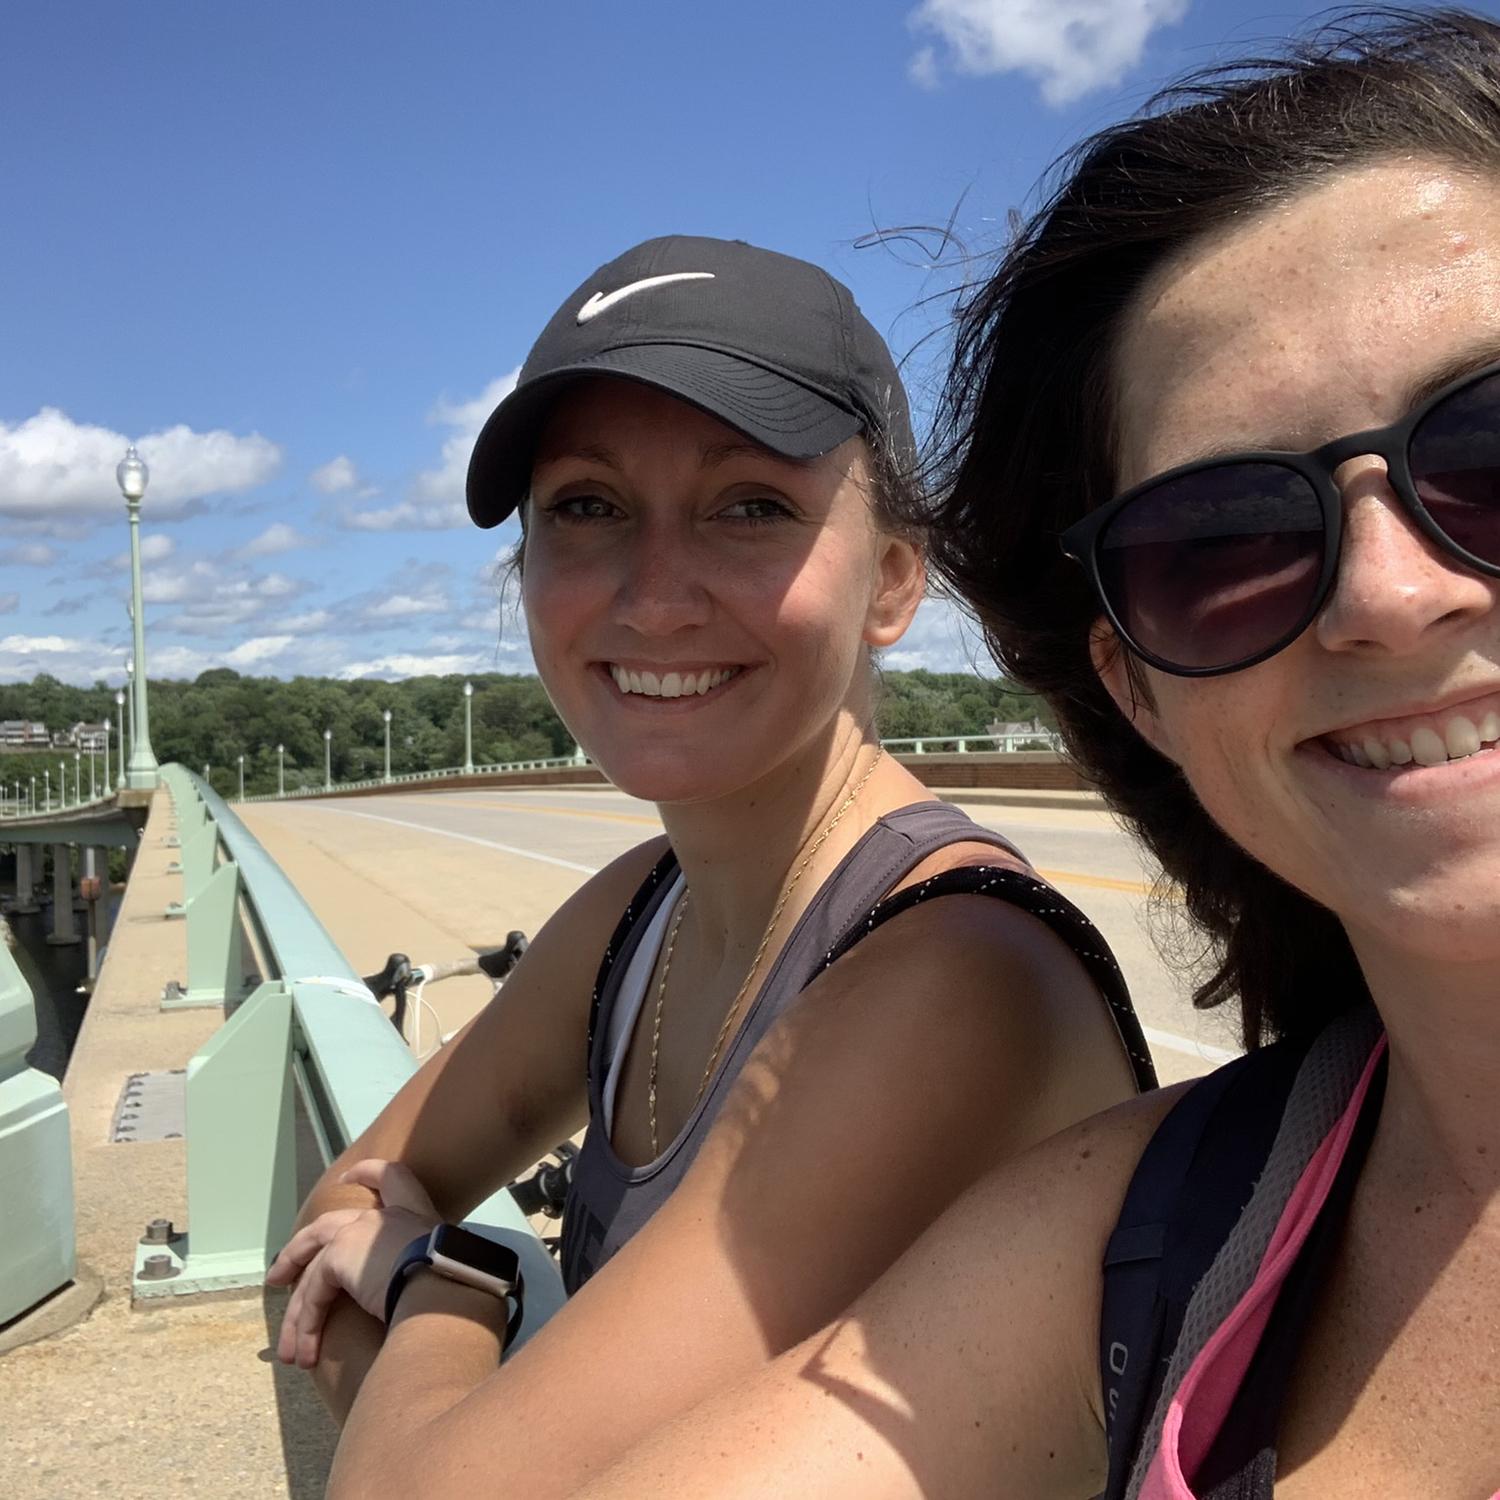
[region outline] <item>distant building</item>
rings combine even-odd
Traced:
[[[106,732],[103,725],[80,722],[73,725],[67,732],[63,742],[81,751],[97,751],[102,753],[107,747]]]
[[[1027,721],[997,721],[987,725],[986,734],[999,737],[1013,737],[1032,736],[1049,739],[1051,732],[1038,718]]]
[[[0,721],[0,748],[44,748],[50,745],[51,738],[45,724],[30,721],[19,720],[15,721]]]

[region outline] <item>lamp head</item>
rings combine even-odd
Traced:
[[[127,503],[138,503],[144,495],[149,478],[149,468],[139,456],[135,447],[131,445],[116,470],[117,481]]]
[[[388,708],[384,710],[383,715],[384,722],[389,725],[392,719],[392,711]]]
[[[472,682],[466,682],[464,686],[464,696],[467,698],[471,698],[474,692],[474,688]]]

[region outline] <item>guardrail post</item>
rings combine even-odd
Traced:
[[[0,1201],[4,1206],[4,1232],[0,1234],[0,1325],[10,1321],[72,1280],[76,1269],[73,1181],[67,1108],[56,1080],[26,1065],[25,1056],[37,1037],[33,997],[0,933]]]
[[[259,1284],[270,1261],[289,1236],[297,1207],[291,1059],[292,998],[280,982],[263,984],[252,993],[188,1064],[186,1086],[188,1223],[186,1233],[167,1243],[138,1246],[134,1294],[138,1298],[171,1296]],[[147,1255],[160,1258],[145,1276]]]
[[[161,1002],[163,1010],[216,1004],[245,995],[243,941],[239,911],[239,867],[232,861],[219,865],[198,894],[186,903],[188,966],[188,982],[186,988],[169,984]]]
[[[165,912],[168,917],[183,916],[191,904],[207,885],[214,872],[214,861],[218,840],[217,826],[210,820],[205,820],[197,829],[183,840],[180,851],[179,868],[183,878],[183,902],[169,904]]]

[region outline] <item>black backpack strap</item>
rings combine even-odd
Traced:
[[[1119,965],[1103,936],[1082,911],[1029,869],[995,865],[964,865],[937,874],[880,901],[831,948],[810,979],[835,962],[872,931],[906,910],[933,898],[950,894],[981,894],[1006,901],[1036,917],[1053,930],[1077,956],[1104,999],[1131,1064],[1138,1092],[1147,1092],[1158,1086],[1152,1057]]]
[[[1237,1059],[1192,1085],[1158,1126],[1140,1159],[1105,1253],[1100,1331],[1100,1365],[1110,1476],[1100,1500],[1124,1500],[1144,1425],[1150,1420],[1194,1289],[1248,1203],[1276,1135],[1287,1100],[1309,1042],[1283,1042]]]

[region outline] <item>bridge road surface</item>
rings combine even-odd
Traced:
[[[494,789],[250,804],[239,809],[247,824],[284,868],[360,973],[378,972],[390,951],[403,951],[416,963],[464,957],[467,951],[498,947],[512,928],[532,933],[587,876],[633,845],[662,831],[654,808],[609,788],[548,788],[506,791]],[[1233,1018],[1192,1010],[1189,978],[1166,967],[1148,930],[1152,873],[1142,854],[1109,815],[1100,810],[963,803],[961,792],[952,794],[978,822],[1005,834],[1103,930],[1126,975],[1163,1083],[1197,1076],[1234,1053]],[[461,1027],[490,997],[487,980],[456,978],[431,986],[426,994],[445,1033]],[[437,1028],[427,1016],[420,1045],[430,1046]]]

